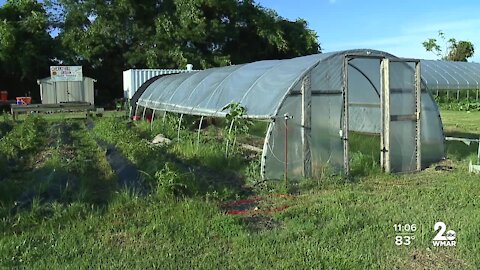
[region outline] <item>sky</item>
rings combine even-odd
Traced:
[[[309,24],[309,28],[316,31],[323,52],[327,52],[348,49],[367,48],[385,51],[401,57],[428,59],[438,59],[436,55],[430,52],[426,52],[421,43],[429,38],[437,38],[438,31],[442,30],[447,38],[469,41],[476,45],[477,52],[470,61],[480,62],[480,1],[476,0],[395,0],[391,1],[369,0],[256,0],[260,5],[273,9],[281,16],[291,20],[303,17]],[[445,45],[442,41],[440,45]]]
[[[480,1],[476,0],[376,0],[255,0],[262,6],[275,10],[280,16],[292,20],[303,18],[309,23],[309,27],[317,33],[323,52],[363,48],[375,49],[385,51],[401,57],[428,59],[437,59],[438,57],[430,52],[426,52],[421,43],[429,38],[437,38],[438,31],[442,30],[448,39],[452,37],[456,39],[469,41],[476,45],[478,51],[470,61],[480,62]],[[6,0],[0,0],[0,5],[4,4]],[[442,41],[440,45],[445,45]]]

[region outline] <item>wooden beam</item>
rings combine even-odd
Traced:
[[[390,63],[388,58],[384,58],[381,63],[381,99],[382,121],[381,146],[381,165],[385,172],[389,173],[391,171],[390,156],[390,93],[390,73],[389,69]]]
[[[422,168],[422,163],[421,165],[422,160],[421,145],[421,65],[419,61],[418,60],[415,64],[415,83],[416,113],[416,157],[417,161],[416,168],[419,172]]]
[[[345,175],[349,175],[349,146],[348,139],[349,117],[349,108],[348,103],[349,105],[348,92],[348,62],[350,59],[346,57],[343,64],[343,82],[342,95],[343,99],[342,126],[342,134],[341,134],[343,141],[343,151],[344,171]]]
[[[311,178],[312,176],[311,146],[311,101],[312,97],[311,88],[311,82],[310,73],[303,78],[302,83],[301,89],[302,97],[302,116],[301,123],[302,127],[301,130],[302,136],[303,158],[303,176],[306,178]]]

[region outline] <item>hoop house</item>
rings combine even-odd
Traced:
[[[238,102],[247,109],[245,117],[270,121],[264,143],[262,157],[262,177],[268,179],[281,179],[287,173],[289,177],[298,178],[319,176],[323,167],[328,166],[348,172],[349,152],[348,143],[350,131],[382,135],[382,145],[378,153],[383,155],[382,162],[387,171],[414,171],[444,157],[444,135],[438,109],[430,94],[426,90],[426,85],[420,79],[420,61],[401,59],[381,51],[367,50],[352,50],[312,55],[285,60],[270,60],[160,77],[144,87],[136,100],[136,112],[146,108],[156,111],[163,111],[202,116],[224,117],[223,107],[232,102]]]

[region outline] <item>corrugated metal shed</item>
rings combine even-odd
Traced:
[[[139,88],[142,84],[151,78],[160,75],[164,75],[182,73],[193,71],[188,69],[131,69],[123,72],[123,81],[124,97],[130,99],[132,98],[134,94]]]
[[[83,81],[54,81],[49,77],[36,81],[40,87],[40,93],[42,104],[56,104],[66,102],[88,102],[93,105],[94,103],[94,83],[97,80],[87,77],[83,77]]]

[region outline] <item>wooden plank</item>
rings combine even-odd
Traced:
[[[302,136],[303,158],[303,176],[306,178],[311,178],[312,174],[311,148],[311,101],[312,97],[311,88],[311,82],[310,73],[303,78],[301,89],[302,97],[302,113],[301,126],[302,124],[301,132]]]
[[[381,106],[381,104],[379,103],[369,103],[355,102],[351,102],[350,101],[349,106],[354,107],[359,107],[376,108],[380,108]]]
[[[390,116],[390,120],[391,122],[400,121],[417,121],[417,114],[415,113],[416,114],[404,115],[392,115]]]
[[[420,171],[422,167],[421,160],[422,162],[421,143],[421,65],[419,61],[415,63],[415,86],[416,108],[416,154],[417,162],[416,166],[418,171]]]
[[[91,110],[95,109],[95,107],[89,103],[83,103],[77,104],[37,104],[25,105],[11,104],[11,113],[14,121],[16,121],[18,113],[26,113],[37,112],[35,113],[44,112],[53,112],[51,113],[60,112],[80,112],[82,111],[87,112]]]
[[[20,106],[12,106],[11,109],[12,113],[25,112],[59,112],[78,111],[82,111],[93,110],[95,106],[91,105],[87,105],[70,107],[31,107],[19,105]]]
[[[342,95],[342,91],[340,90],[311,90],[311,95],[314,96],[332,95]],[[292,92],[288,95],[291,96],[301,96],[302,94],[302,92],[300,91],[295,91],[297,92]]]
[[[349,108],[348,103],[349,105],[348,92],[348,64],[349,58],[345,57],[343,65],[343,90],[342,88],[343,96],[343,108],[342,127],[343,151],[343,155],[344,171],[345,175],[349,175],[349,146],[348,139],[349,117]]]
[[[390,63],[388,58],[384,58],[381,63],[382,85],[382,96],[381,100],[382,120],[381,148],[381,153],[382,157],[381,160],[382,166],[385,172],[389,173],[391,171],[390,156],[390,93],[390,83],[389,85],[390,77],[390,73],[389,69]]]

